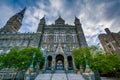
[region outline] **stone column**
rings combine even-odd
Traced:
[[[47,67],[47,59],[45,57],[45,62],[44,66],[43,71],[45,71]]]
[[[67,72],[68,70],[68,62],[66,58],[64,61],[64,68]]]
[[[76,73],[76,69],[77,70],[74,62],[74,58],[72,57],[73,68]]]
[[[53,57],[52,64],[52,69],[50,70],[54,71],[55,69],[55,59]]]

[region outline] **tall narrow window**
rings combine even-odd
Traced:
[[[75,34],[72,34],[72,41],[75,42],[76,42],[75,38]]]
[[[44,40],[43,38],[44,42],[47,42],[48,38],[48,32],[45,32],[44,35]]]
[[[66,38],[65,40],[65,32],[62,32],[61,37],[61,41],[64,42],[65,42]]]
[[[59,41],[59,36],[58,32],[54,32],[55,36],[54,34],[54,41],[57,42]]]

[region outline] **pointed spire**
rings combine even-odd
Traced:
[[[75,20],[78,21],[80,20],[75,16]]]
[[[80,24],[80,20],[75,16],[75,19],[74,24],[79,25]]]
[[[45,16],[44,14],[43,18],[40,19],[40,23],[41,25],[45,24]]]
[[[23,16],[24,16],[25,10],[26,12],[26,6],[23,10],[18,13],[19,14]]]
[[[41,20],[39,21],[45,21],[45,14],[42,19],[41,17]]]

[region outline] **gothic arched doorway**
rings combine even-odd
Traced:
[[[73,70],[73,63],[72,56],[68,56],[67,58],[68,62],[68,70]]]
[[[52,64],[52,56],[48,56],[47,59],[47,69],[51,70]]]
[[[56,56],[56,70],[63,70],[64,68],[64,57],[63,56],[59,54],[59,55]]]

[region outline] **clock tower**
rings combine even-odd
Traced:
[[[18,32],[18,31],[20,28],[22,24],[22,22],[26,8],[23,9],[23,10],[18,13],[17,13],[8,20],[4,27],[0,29],[0,32]]]

